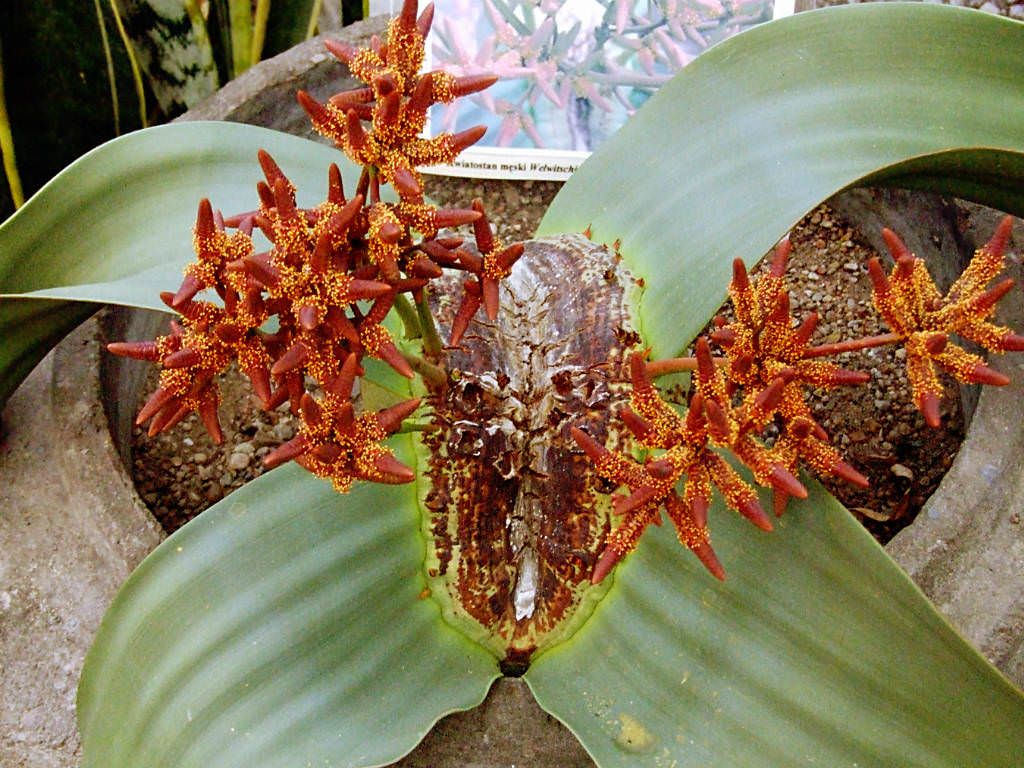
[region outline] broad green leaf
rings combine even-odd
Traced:
[[[687,344],[722,302],[734,256],[756,262],[808,209],[846,187],[868,183],[889,183],[954,193],[1024,214],[1024,80],[1024,24],[988,14],[942,6],[878,4],[834,8],[798,15],[752,29],[709,50],[663,88],[567,182],[543,220],[540,235],[591,227],[595,240],[620,240],[625,261],[647,284],[639,313],[644,336],[658,357],[672,356]]]
[[[716,548],[728,573],[723,584],[708,575],[695,558],[683,552],[669,526],[646,533],[637,552],[624,561],[612,590],[574,639],[538,658],[525,676],[539,703],[569,726],[602,768],[728,766],[767,768],[802,765],[919,768],[1018,767],[1024,744],[1024,697],[961,639],[858,523],[816,483],[808,500],[793,504],[772,533],[766,535],[718,504],[709,515]]]
[[[266,129],[230,123],[181,123],[145,130],[116,139],[88,153],[60,173],[0,227],[0,339],[4,340],[0,361],[0,402],[4,401],[47,350],[92,311],[66,304],[56,305],[54,299],[116,303],[163,310],[158,291],[177,289],[183,266],[192,259],[191,238],[199,198],[206,196],[227,215],[257,208],[255,185],[262,177],[255,155],[260,147],[270,152],[297,186],[300,205],[316,205],[326,194],[328,164],[337,162],[352,187],[358,174],[340,153],[322,145]],[[34,318],[29,327],[22,320],[27,312]]]
[[[313,766],[371,766],[389,763],[412,749],[435,721],[448,712],[477,705],[498,673],[495,659],[442,622],[437,604],[425,597],[424,553],[413,486],[358,485],[346,496],[295,466],[280,468],[239,490],[172,535],[132,574],[105,618],[86,663],[79,692],[78,711],[86,768],[254,768]]]

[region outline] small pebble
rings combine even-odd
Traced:
[[[228,468],[237,471],[247,468],[251,462],[253,454],[240,452],[235,452],[230,455],[227,464]]]
[[[221,499],[224,494],[223,488],[218,482],[213,482],[206,488],[205,497],[209,503],[215,502]]]
[[[295,434],[295,428],[292,422],[283,420],[274,425],[272,432],[275,439],[281,442],[284,442],[293,438]]]

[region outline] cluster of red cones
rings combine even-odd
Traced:
[[[299,435],[264,458],[269,467],[292,459],[345,492],[358,479],[390,483],[411,481],[414,475],[381,444],[420,404],[414,399],[375,413],[356,414],[351,397],[367,356],[381,360],[409,379],[414,371],[382,323],[396,302],[411,300],[426,308],[425,288],[448,267],[470,274],[450,342],[456,345],[481,305],[492,320],[498,312],[498,284],[522,253],[522,245],[504,247],[494,239],[480,200],[468,208],[439,209],[425,201],[418,166],[447,162],[482,136],[483,128],[426,139],[420,135],[429,106],[477,91],[495,82],[493,77],[456,78],[440,71],[420,73],[433,6],[416,18],[416,0],[407,0],[384,40],[375,39],[361,51],[336,42],[327,46],[366,85],[320,103],[304,92],[297,95],[316,129],[331,139],[364,170],[352,197],[346,197],[337,166],[329,168],[327,200],[312,208],[298,208],[294,186],[267,152],[258,154],[264,178],[257,186],[259,207],[225,219],[206,199],[200,203],[194,234],[195,261],[188,266],[178,291],[161,295],[165,303],[179,315],[169,334],[154,341],[111,343],[111,352],[161,364],[161,383],[137,416],[152,434],[172,427],[191,412],[198,412],[213,440],[221,442],[216,379],[233,361],[250,380],[255,394],[267,410],[287,402],[301,420]],[[462,238],[439,235],[441,229],[472,223],[478,254],[461,248]],[[384,202],[381,185],[393,184],[399,202]],[[253,235],[257,230],[272,244],[268,250],[258,252]]]
[[[801,465],[818,475],[834,475],[865,488],[868,479],[843,459],[811,412],[805,397],[806,387],[824,388],[865,383],[868,374],[844,369],[822,358],[848,351],[899,342],[906,349],[907,369],[916,404],[929,426],[939,426],[939,368],[966,382],[1005,386],[1009,379],[986,365],[984,360],[950,341],[952,333],[995,352],[1024,350],[1024,337],[989,321],[998,301],[1014,286],[1011,278],[985,288],[1001,271],[1013,219],[1007,217],[945,296],[937,290],[922,260],[912,255],[892,231],[883,232],[896,266],[887,276],[876,258],[869,263],[875,306],[892,331],[885,335],[818,346],[809,345],[818,318],[814,312],[798,324],[791,315],[788,289],[783,279],[790,246],[786,240],[777,248],[769,269],[754,282],[740,259],[735,261],[729,292],[734,318],[717,317],[710,337],[696,340],[696,357],[646,363],[641,355],[633,355],[631,403],[618,414],[634,438],[649,454],[644,462],[610,451],[577,428],[571,434],[604,478],[630,491],[613,497],[613,511],[621,518],[593,572],[592,580],[599,583],[622,557],[632,551],[649,523],[659,524],[662,507],[676,527],[680,539],[718,579],[725,577],[722,566],[710,545],[706,514],[715,488],[727,504],[766,532],[772,527],[753,486],[742,479],[722,453],[749,469],[755,483],[773,489],[775,513],[781,516],[790,497],[804,498],[808,493],[796,475]],[[689,406],[684,416],[663,401],[650,378],[682,369],[695,371]],[[711,342],[723,349],[723,357],[713,358]],[[682,497],[675,492],[679,481],[684,483]],[[770,443],[765,438],[769,426],[774,434]]]

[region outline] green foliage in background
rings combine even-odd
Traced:
[[[15,210],[12,188],[22,187],[29,194],[80,155],[105,140],[184,112],[256,62],[284,51],[315,33],[323,0],[44,0],[8,0],[0,5],[0,102],[0,151],[4,156],[4,179],[0,186],[0,220]]]

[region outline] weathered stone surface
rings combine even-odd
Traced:
[[[163,537],[158,527],[136,495],[111,442],[109,429],[99,401],[96,325],[90,321],[67,339],[21,386],[3,411],[0,444],[0,684],[0,764],[7,768],[62,768],[76,764],[78,740],[74,716],[76,686],[84,656],[112,597],[128,574]]]

